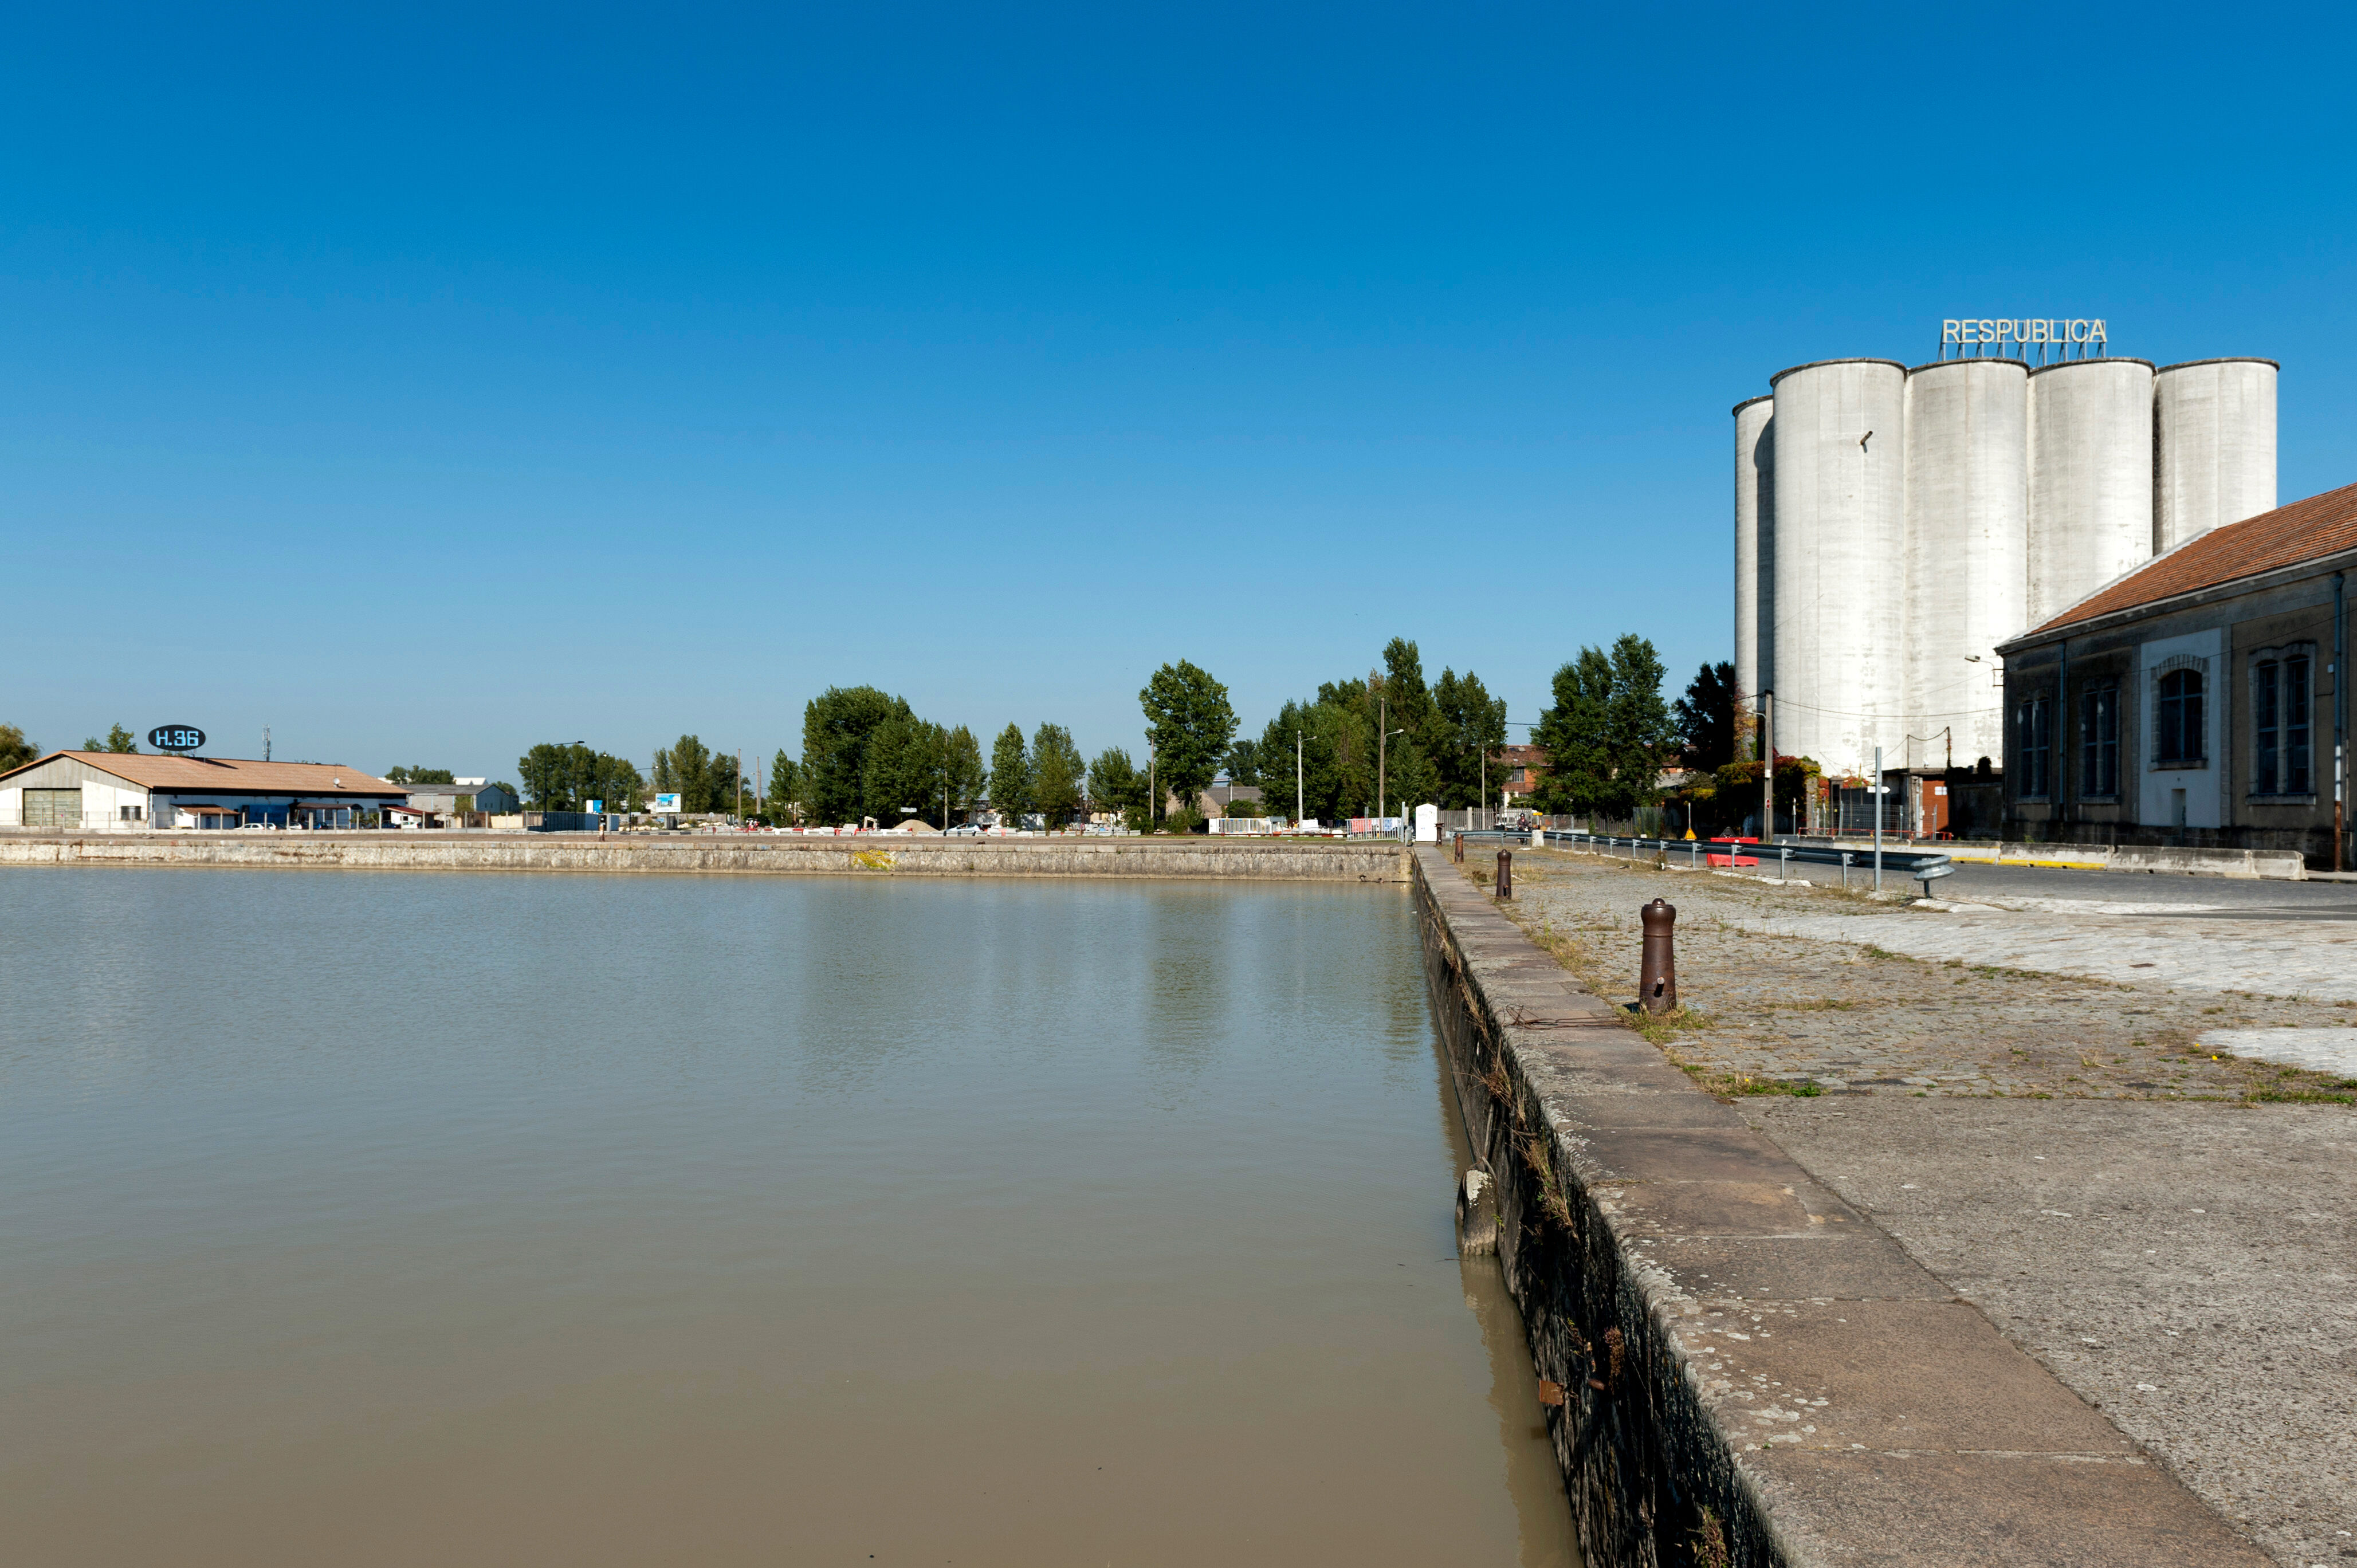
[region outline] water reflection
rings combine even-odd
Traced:
[[[1394,890],[815,880],[0,871],[0,1501],[16,1561],[133,1563],[780,1562],[1505,1562],[1553,1541],[1561,1492],[1515,1431],[1520,1335],[1451,1257],[1446,1200],[1454,1169],[1405,901]],[[240,963],[188,932],[233,932]]]

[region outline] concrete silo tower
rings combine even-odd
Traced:
[[[1912,754],[1885,739],[1887,767],[1943,763],[1950,740],[1956,758],[1965,763],[2003,755],[2002,702],[1994,680],[1996,644],[2026,629],[2026,560],[2029,528],[2029,366],[2021,360],[1991,358],[1948,360],[1915,368],[1906,379],[1905,731],[1918,739]]]
[[[1867,772],[1878,743],[1892,760],[1902,755],[1904,686],[1901,660],[1904,555],[1903,416],[1907,370],[1895,360],[1857,359],[1823,361],[1792,368],[1771,379],[1775,541],[1770,665],[1773,671],[1775,750],[1781,755],[1808,755],[1835,774]]]
[[[1758,693],[1774,684],[1770,632],[1774,623],[1773,596],[1775,561],[1773,471],[1772,397],[1764,393],[1735,406],[1736,585],[1735,653],[1736,684],[1740,700],[1756,707]]]
[[[2027,614],[2023,629],[2037,627],[2151,557],[2154,538],[2153,480],[2154,368],[2147,360],[2099,358],[2062,361],[2031,371],[2029,386],[2029,481]]]
[[[2186,362],[2163,368],[2155,376],[2155,553],[2169,550],[2219,526],[2273,510],[2276,505],[2276,362],[2269,360],[2233,358]]]

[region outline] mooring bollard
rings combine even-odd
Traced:
[[[1454,843],[1454,860],[1456,864],[1463,865],[1465,857],[1465,835],[1461,832],[1455,834]]]
[[[1674,1010],[1678,1004],[1675,987],[1674,930],[1676,909],[1659,897],[1640,910],[1643,934],[1641,964],[1641,1004],[1646,1012],[1661,1014]]]
[[[1512,897],[1512,851],[1501,848],[1497,858],[1495,896],[1500,898],[1509,898]]]

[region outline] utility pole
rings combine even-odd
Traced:
[[[1883,756],[1882,748],[1878,746],[1874,751],[1875,771],[1873,796],[1873,812],[1874,890],[1878,893],[1881,890],[1882,865]]]
[[[1387,762],[1387,696],[1379,698],[1379,785],[1377,819],[1379,822],[1384,815],[1384,790]]]
[[[1297,811],[1294,826],[1298,829],[1303,819],[1305,800],[1303,779],[1302,743],[1302,732],[1297,728]]]
[[[1763,764],[1763,804],[1760,838],[1762,843],[1771,842],[1774,835],[1773,792],[1774,753],[1772,740],[1772,691],[1762,691],[1761,697],[1760,753]]]
[[[740,746],[736,754],[736,814],[741,822],[743,816],[744,781],[742,768],[742,749]]]

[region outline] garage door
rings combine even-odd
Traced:
[[[81,789],[78,787],[71,789],[27,789],[24,790],[24,825],[29,827],[64,827],[78,828],[81,826]]]

